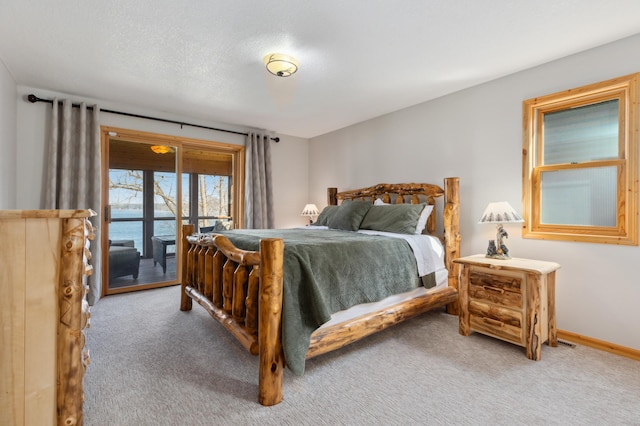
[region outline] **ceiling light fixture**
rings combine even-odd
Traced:
[[[289,55],[275,53],[273,54],[269,54],[264,57],[264,62],[267,70],[272,74],[281,77],[288,77],[294,74],[298,69],[299,64],[297,60]]]
[[[173,147],[161,145],[157,146],[153,145],[155,146],[150,146],[150,148],[154,153],[159,154],[173,153],[176,150]]]

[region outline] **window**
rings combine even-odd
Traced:
[[[523,106],[523,195],[525,224],[522,237],[527,238],[638,245],[637,133],[638,129],[637,104],[638,100],[637,81],[640,73],[524,101]]]

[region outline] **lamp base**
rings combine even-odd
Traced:
[[[501,259],[504,260],[510,259],[510,256],[508,254],[508,250],[505,245],[501,242],[498,248],[495,240],[489,240],[489,242],[485,258]]]
[[[507,255],[503,254],[494,254],[490,255],[488,254],[484,257],[489,258],[505,260],[511,259],[511,257]]]

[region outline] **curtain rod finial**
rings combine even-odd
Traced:
[[[38,101],[38,97],[33,94],[29,94],[27,97],[28,101],[32,103],[34,103]]]

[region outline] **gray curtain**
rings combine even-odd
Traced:
[[[246,160],[245,181],[245,219],[244,227],[250,229],[274,228],[273,198],[272,192],[270,142],[270,136],[266,134],[250,132],[246,138],[245,149]]]
[[[71,100],[64,100],[60,109],[58,99],[53,99],[48,147],[43,209],[90,209],[100,213],[100,183],[101,177],[99,111],[98,105],[93,106],[93,111],[88,110],[86,104],[82,103],[79,108],[73,108]],[[91,256],[90,263],[93,267],[93,273],[88,280],[89,286],[88,301],[92,306],[101,296],[100,228],[98,216],[91,218],[92,225],[96,228],[95,237],[90,246]]]

